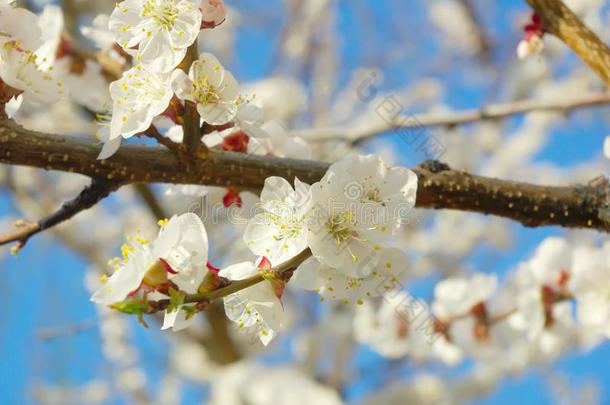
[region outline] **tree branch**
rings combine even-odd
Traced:
[[[546,100],[527,100],[498,104],[493,104],[479,108],[453,112],[420,114],[416,115],[402,115],[392,118],[379,116],[380,120],[367,126],[353,128],[345,127],[315,128],[310,130],[292,131],[290,135],[303,137],[307,140],[316,142],[332,140],[345,140],[357,144],[388,131],[406,129],[419,129],[436,126],[453,126],[485,120],[496,119],[536,111],[557,111],[566,113],[576,109],[593,106],[610,104],[610,93],[595,93],[574,97],[563,97]]]
[[[466,17],[468,18],[470,26],[477,39],[478,47],[477,51],[480,55],[484,62],[490,62],[490,52],[492,48],[492,44],[490,40],[486,34],[483,26],[478,19],[475,11],[475,7],[473,4],[473,0],[461,0],[461,4],[466,12]]]
[[[24,223],[20,229],[6,236],[0,237],[0,245],[16,241],[18,242],[17,249],[23,247],[31,236],[43,231],[71,218],[78,213],[87,209],[94,205],[113,191],[120,187],[121,183],[114,181],[102,180],[96,177],[93,177],[89,186],[85,187],[76,198],[63,204],[62,207],[52,214],[42,219],[35,223]]]
[[[23,129],[10,120],[0,122],[0,162],[4,163],[79,173],[92,177],[103,178],[121,183],[157,183],[196,184],[238,188],[242,190],[259,191],[264,185],[265,177],[280,176],[292,181],[296,177],[309,184],[319,181],[329,167],[328,163],[226,152],[212,151],[208,158],[185,165],[171,152],[163,148],[129,145],[122,146],[113,157],[105,161],[96,160],[100,147],[92,147],[87,139],[46,134]],[[437,162],[432,162],[413,169],[419,178],[416,207],[441,209],[445,208],[491,214],[516,220],[527,226],[558,225],[566,227],[595,229],[610,232],[610,187],[606,178],[600,178],[590,184],[561,187],[547,186],[482,177],[451,169]]]
[[[610,86],[610,50],[606,44],[592,31],[582,23],[578,17],[560,0],[526,0],[531,7],[535,10],[542,20],[545,31],[555,35],[567,45],[586,63],[603,79],[606,84]]]
[[[150,211],[153,216],[158,220],[169,218],[163,207],[160,204],[156,196],[151,188],[146,184],[138,183],[134,185],[137,192],[142,199],[146,204]]]
[[[166,147],[175,153],[179,153],[180,148],[180,144],[173,141],[167,137],[163,136],[154,125],[151,125],[146,131],[141,134],[156,140],[158,144]]]
[[[209,154],[209,150],[205,144],[201,142],[200,123],[200,118],[196,108],[196,104],[193,102],[185,100],[185,109],[182,117],[183,121],[183,127],[184,133],[183,144],[188,154],[201,154],[201,157],[205,157]],[[190,66],[198,59],[197,50],[197,41],[195,41],[188,49],[184,59],[182,62],[182,70],[188,75]]]

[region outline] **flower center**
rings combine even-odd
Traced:
[[[37,61],[37,57],[32,51],[21,49],[19,43],[15,41],[11,41],[4,44],[4,47],[7,51],[5,55],[9,60],[5,60],[4,55],[0,58],[2,62],[10,63],[14,66],[17,66],[15,77],[29,86],[33,84],[30,78],[38,69]],[[51,80],[51,76],[44,76],[44,80]]]
[[[351,237],[356,236],[352,229],[357,223],[354,213],[345,210],[344,212],[334,213],[330,216],[326,223],[327,232],[336,240],[338,246],[341,246],[342,242],[349,240]]]
[[[134,73],[134,74],[121,84],[125,93],[122,101],[137,108],[142,105],[147,104],[152,100],[157,101],[161,100],[165,94],[165,90],[161,85],[162,81],[157,79],[149,73],[142,71]]]
[[[209,75],[206,75],[198,80],[193,82],[193,92],[195,98],[199,104],[205,104],[218,103],[222,101],[222,93],[226,84],[220,89],[215,88],[215,87],[208,83]]]
[[[375,186],[368,191],[366,195],[369,201],[373,202],[382,203],[382,201],[379,195],[379,188],[378,190]]]
[[[174,5],[174,0],[165,1],[149,0],[144,3],[143,7],[142,16],[152,18],[160,28],[168,30],[172,28],[178,13],[178,9]]]
[[[280,228],[273,237],[275,240],[279,241],[296,238],[303,230],[303,224],[298,215],[291,209],[287,208],[287,209],[282,210],[281,214],[276,214],[267,212],[264,214],[267,219],[272,222],[275,227]]]
[[[275,236],[277,240],[290,239],[297,237],[301,233],[303,229],[302,223],[293,217],[289,219],[286,223],[281,225],[279,234]]]

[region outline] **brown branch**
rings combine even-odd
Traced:
[[[96,177],[93,177],[90,185],[84,188],[76,198],[63,204],[62,207],[52,214],[42,219],[35,223],[26,223],[21,229],[0,238],[0,245],[18,241],[17,250],[24,246],[30,237],[71,218],[78,213],[87,209],[94,205],[113,191],[120,187],[121,183],[114,181],[102,180]]]
[[[179,153],[180,144],[174,142],[170,139],[160,134],[157,128],[152,124],[146,131],[141,134],[156,140],[158,144],[166,147],[175,153]]]
[[[416,115],[400,115],[392,119],[383,120],[384,116],[376,123],[356,128],[342,127],[318,128],[302,131],[292,131],[290,135],[302,137],[310,141],[345,140],[357,144],[388,131],[406,129],[420,129],[425,127],[442,126],[450,127],[484,120],[497,119],[520,114],[537,111],[556,111],[566,113],[576,109],[587,107],[610,104],[610,93],[595,93],[572,97],[566,97],[543,100],[527,100],[498,104],[493,104],[479,108],[453,112],[420,114]]]
[[[212,332],[211,343],[214,349],[209,351],[211,358],[221,364],[229,364],[237,361],[242,357],[238,348],[229,332],[229,321],[225,313],[223,304],[221,303],[211,303],[205,310],[206,317]]]
[[[138,183],[134,185],[136,190],[139,195],[144,201],[149,209],[151,213],[155,218],[159,220],[169,218],[164,209],[160,204],[153,191],[148,184]]]
[[[201,142],[200,123],[200,118],[196,108],[196,104],[190,101],[185,101],[185,106],[184,113],[182,117],[184,134],[183,143],[187,153],[200,155],[200,157],[207,157],[209,154],[209,150],[205,144]],[[187,74],[189,73],[189,69],[193,62],[197,60],[197,41],[195,41],[188,49],[184,59],[181,65],[183,71]]]
[[[52,327],[41,328],[36,333],[37,337],[42,340],[50,340],[62,337],[70,336],[85,332],[95,328],[100,324],[100,318],[90,318],[67,325]]]
[[[466,13],[466,17],[468,18],[470,26],[475,34],[478,45],[477,53],[479,52],[483,61],[488,62],[490,61],[490,53],[492,46],[490,39],[488,38],[486,34],[483,26],[477,17],[473,0],[461,0],[461,3]]]
[[[583,24],[577,16],[560,0],[526,0],[541,18],[545,31],[555,35],[567,45],[586,63],[602,78],[607,85],[610,85],[610,49],[596,34]]]
[[[262,189],[265,179],[270,176],[281,176],[291,181],[296,177],[309,184],[319,181],[329,167],[329,163],[262,156],[248,155],[240,153],[212,151],[209,158],[186,165],[171,152],[161,148],[130,145],[123,145],[113,157],[105,161],[96,161],[100,147],[93,147],[86,139],[46,134],[23,129],[11,121],[0,121],[0,163],[21,165],[79,173],[92,177],[111,179],[120,183],[157,183],[196,184],[229,187],[255,191]],[[602,231],[610,231],[610,192],[607,179],[598,179],[596,183],[561,187],[540,185],[482,177],[450,169],[444,164],[427,164],[414,169],[419,179],[416,207],[441,209],[445,208],[476,212],[510,218],[528,226],[557,225],[567,227],[596,229]]]

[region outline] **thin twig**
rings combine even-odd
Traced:
[[[88,331],[97,327],[101,320],[97,317],[76,322],[72,324],[46,328],[38,330],[36,333],[39,339],[44,340],[50,340],[61,337],[70,336],[80,333]]]
[[[167,214],[159,202],[151,188],[146,184],[140,183],[133,185],[140,196],[144,201],[154,217],[158,220],[168,218]]]
[[[475,9],[472,0],[461,0],[462,6],[463,6],[472,29],[476,38],[478,44],[478,48],[477,50],[480,54],[481,58],[486,62],[490,62],[490,52],[492,48],[492,45],[490,40],[486,34],[483,26],[477,17]]]
[[[146,131],[141,134],[154,139],[158,142],[157,143],[166,147],[177,154],[180,148],[180,144],[174,142],[170,139],[161,135],[157,128],[152,124]]]
[[[93,177],[90,185],[84,188],[76,198],[63,204],[62,207],[52,214],[42,219],[35,223],[26,223],[18,230],[0,238],[0,245],[12,242],[18,242],[17,249],[22,248],[32,236],[71,218],[78,213],[83,211],[94,205],[113,191],[120,187],[121,183],[114,181],[102,180],[96,177]]]
[[[402,130],[415,129],[422,129],[426,127],[441,126],[453,126],[485,120],[496,119],[536,111],[556,111],[565,113],[579,108],[610,104],[610,93],[595,93],[576,97],[558,97],[546,100],[526,100],[500,104],[493,104],[481,108],[445,113],[433,113],[413,115],[400,115],[394,118],[385,120],[381,116],[377,122],[365,126],[354,128],[344,127],[316,128],[309,130],[290,132],[294,136],[300,136],[311,142],[318,142],[332,140],[343,140],[357,144],[383,133],[394,130],[398,133]]]
[[[184,301],[186,303],[209,302],[215,299],[221,298],[262,282],[265,279],[261,273],[257,273],[257,274],[245,279],[232,281],[226,286],[209,292],[194,294],[187,294]],[[273,268],[278,275],[281,276],[291,271],[293,271],[304,261],[312,255],[311,250],[307,248],[294,257],[279,265]]]

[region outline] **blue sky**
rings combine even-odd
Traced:
[[[87,264],[79,256],[44,237],[37,236],[30,241],[18,258],[9,257],[0,263],[0,291],[4,304],[3,321],[0,326],[0,403],[34,404],[30,390],[35,382],[79,384],[110,374],[111,368],[101,356],[99,332],[95,329],[47,341],[42,340],[36,335],[41,329],[87,322],[97,315],[84,286],[83,279]],[[405,17],[404,28],[413,40],[405,44],[398,35],[391,9],[396,0],[339,1],[340,56],[341,60],[338,81],[340,85],[347,82],[354,66],[365,64],[383,69],[387,79],[387,88],[401,87],[428,76],[440,78],[446,86],[445,103],[456,109],[472,108],[489,102],[502,102],[496,96],[503,93],[500,85],[491,92],[487,84],[474,84],[468,80],[469,71],[478,61],[461,60],[451,69],[430,68],[427,64],[439,52],[438,35],[431,31],[421,3],[413,1],[410,15]],[[545,379],[548,370],[563,372],[577,388],[590,378],[599,382],[600,387],[610,387],[610,344],[604,344],[589,353],[569,353],[553,364],[507,381],[476,404],[552,404]],[[593,109],[593,113],[577,113],[553,131],[550,143],[535,158],[539,161],[549,161],[564,166],[599,156],[604,137],[610,133],[608,107]],[[235,59],[228,65],[238,79],[243,81],[259,79],[272,70],[271,58],[282,20],[278,1],[261,2],[257,5],[227,0],[228,4],[242,8],[245,17],[249,8],[257,7],[268,15],[275,24],[266,24],[263,29],[246,24],[239,32]],[[514,30],[513,17],[527,8],[524,1],[496,2],[483,24],[493,36],[496,46],[492,55],[493,63],[500,67],[514,60],[514,49],[521,33]],[[563,231],[555,227],[532,229],[514,224],[515,245],[497,257],[493,271],[502,274],[527,257],[541,240]],[[158,381],[158,366],[167,363],[167,345],[161,334],[153,328],[145,330],[130,319],[142,356],[149,367],[147,371],[150,381]],[[374,391],[381,383],[374,373],[367,373],[349,384],[345,393],[346,400],[353,402]],[[389,362],[362,347],[352,361],[355,366],[375,370],[387,369]],[[290,353],[291,336],[281,336],[275,352],[263,357],[270,363],[282,363]],[[387,63],[377,65],[378,51],[391,46],[403,46],[410,52]],[[200,400],[205,394],[204,388],[187,385],[184,404]],[[375,23],[375,31],[365,33],[359,25],[363,9],[367,10]],[[0,213],[16,212],[7,194],[0,192]],[[409,366],[400,366],[398,373],[408,378],[413,373]],[[403,164],[408,165],[416,164],[417,157],[406,155]],[[602,403],[610,403],[610,392],[602,391]],[[510,125],[518,125],[520,118],[514,118]],[[388,142],[395,142],[389,135],[383,139]],[[580,63],[575,57],[569,63]],[[118,399],[111,404],[123,403]],[[454,373],[459,376],[461,369]]]

